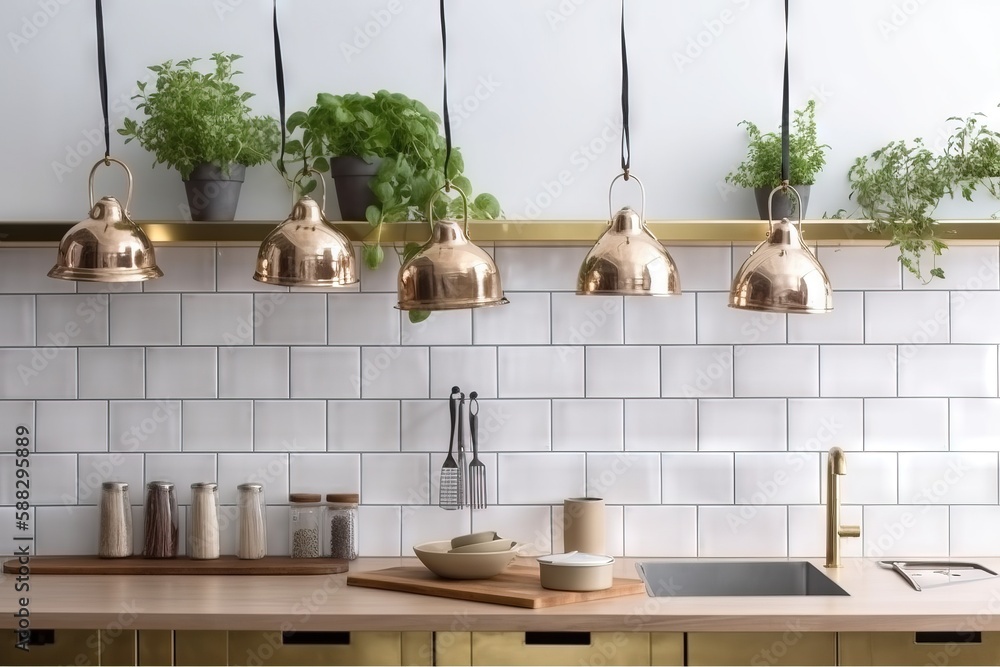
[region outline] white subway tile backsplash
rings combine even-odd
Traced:
[[[327,449],[331,451],[400,451],[400,401],[379,400],[349,401],[351,400],[337,401],[328,401],[327,428]]]
[[[950,450],[969,451],[1000,451],[1000,430],[996,429],[1000,421],[1000,399],[970,398],[956,398],[950,400]]]
[[[698,555],[698,509],[692,506],[680,507],[652,507],[634,506],[625,508],[624,516],[625,528],[625,555],[629,557],[679,557],[690,558]]]
[[[268,505],[266,509],[266,516],[267,528],[266,532],[267,544],[267,555],[289,556],[289,512],[287,506]],[[266,488],[264,493],[269,493]],[[268,494],[267,499],[272,498]],[[361,534],[359,530],[359,539]]]
[[[253,323],[256,315],[253,294],[186,294],[181,296],[182,320],[182,341],[184,346],[201,345],[217,345],[222,346],[253,345],[254,341]],[[286,299],[289,295],[277,295]]]
[[[42,346],[106,346],[109,340],[108,295],[99,294],[83,295],[36,295],[36,327],[37,345]]]
[[[996,245],[988,246],[973,246],[951,245],[946,252],[935,258],[936,265],[944,270],[947,280],[935,279],[926,284],[908,271],[903,271],[903,289],[930,290],[1000,290],[1000,254]]]
[[[860,505],[895,504],[902,500],[897,490],[897,481],[901,474],[898,465],[898,457],[904,455],[893,452],[851,452],[847,454],[848,474],[840,477],[843,503]],[[827,485],[825,471],[828,464],[828,452],[823,452],[821,463],[824,474],[821,479],[821,495],[825,499],[827,491]]]
[[[473,313],[488,310],[498,310],[495,308],[440,311],[435,312],[427,319],[418,323],[411,323],[407,313],[401,313],[401,344],[406,345],[421,345],[425,346],[436,345],[471,345],[473,333]],[[504,306],[502,310],[510,307],[509,304]]]
[[[306,293],[278,294],[254,294],[255,325],[254,344],[261,345],[325,345],[327,338],[327,298],[326,294]]]
[[[729,292],[705,292],[697,294],[697,343],[710,345],[777,344],[786,342],[786,315],[774,313],[742,310],[728,307]]]
[[[586,486],[586,453],[575,453],[552,452],[548,453],[505,453],[498,455],[498,502],[502,504],[547,504],[562,503],[565,498],[585,496]]]
[[[624,445],[626,450],[635,451],[693,451],[697,449],[698,423],[696,400],[674,399],[633,399],[625,401]]]
[[[473,513],[471,530],[475,532],[487,530],[496,531],[500,536],[517,541],[524,555],[550,553],[552,549],[552,534],[556,529],[552,515],[552,508],[548,506],[494,506]],[[558,531],[561,536],[561,522]]]
[[[155,345],[177,345],[181,343],[181,296],[177,294],[111,294],[110,299],[110,345],[150,346]]]
[[[255,401],[253,409],[253,450],[258,451],[303,451],[308,450],[325,451],[327,431],[326,423],[327,407],[325,401]]]
[[[145,401],[110,401],[109,406],[109,449],[113,452],[146,452],[169,451],[179,452],[181,448],[181,401],[147,400]]]
[[[894,399],[865,399],[865,449],[871,451],[931,451],[948,449],[948,399],[916,398]]]
[[[72,293],[76,291],[77,283],[73,281],[48,278],[47,273],[55,265],[57,250],[51,247],[39,248],[0,248],[0,292],[10,294]]]
[[[735,453],[735,500],[738,505],[784,505],[820,503],[820,454],[806,452],[786,452],[782,453]]]
[[[833,296],[833,311],[819,316],[794,316],[788,319],[788,343],[850,344],[854,343],[859,344],[864,342],[864,292],[836,292]]]
[[[36,434],[35,419],[35,403],[31,401],[22,401],[0,400],[0,425],[4,428],[15,434],[19,427],[25,427],[29,434]],[[15,438],[0,439],[0,452],[13,452],[19,447]],[[36,451],[37,438],[29,438],[29,451]]]
[[[400,345],[400,311],[396,310],[397,298],[396,293],[349,293],[328,295],[328,324],[327,328],[328,344],[333,345]]]
[[[732,249],[728,246],[668,246],[667,249],[677,265],[683,292],[706,291],[729,291],[732,280]]]
[[[702,506],[698,508],[698,556],[718,558],[733,557],[785,557],[788,551],[787,536],[787,508],[783,506],[736,505],[732,506]]]
[[[890,505],[886,506],[865,506],[863,514],[864,518],[861,538],[864,544],[864,556],[868,558],[917,558],[947,555],[949,551],[949,512],[947,506]]]
[[[494,253],[495,259],[501,274],[502,283],[505,291],[572,291],[576,289],[576,278],[582,263],[589,250],[584,247],[497,247]]]
[[[35,545],[36,553],[48,555],[67,555],[96,554],[98,550],[99,522],[99,509],[95,506],[77,506],[75,507],[38,507],[35,512],[36,538]]]
[[[544,400],[482,400],[479,415],[479,443],[481,451],[548,451],[551,447],[551,402]]]
[[[758,345],[754,346],[736,346],[733,351],[734,359],[734,395],[738,397],[806,397],[819,395],[819,358],[818,347],[803,345],[771,346]]]
[[[161,278],[145,282],[143,286],[143,292],[215,292],[216,267],[215,260],[216,249],[209,247],[158,247],[156,251],[156,262],[164,274]]]
[[[329,493],[358,493],[361,488],[361,454],[333,453],[289,453],[289,487],[291,493],[319,493],[325,497]]]
[[[219,347],[219,398],[289,398],[289,349],[282,347]]]
[[[826,397],[881,397],[896,396],[897,387],[897,346],[883,345],[825,345],[820,347],[820,395]]]
[[[37,453],[30,456],[30,500],[30,504],[35,507],[47,505],[77,505],[77,455],[72,453],[49,454]],[[3,453],[0,457],[0,474],[4,480],[8,480],[0,490],[0,505],[13,505],[19,500],[16,496],[15,479],[15,456]]]
[[[146,394],[148,398],[215,398],[217,394],[218,377],[217,366],[217,349],[212,347],[146,347]]]
[[[501,307],[481,308],[472,310],[473,340],[476,345],[547,345],[551,339],[550,295],[546,293],[525,292],[513,293],[507,292],[510,303]]]
[[[734,502],[735,481],[734,476],[734,455],[729,453],[684,452],[686,453],[664,453],[661,458],[662,474],[662,503],[667,504],[694,505],[711,505],[730,504]]]
[[[420,453],[364,453],[361,457],[361,487],[360,492],[363,502],[370,504],[406,504],[416,502],[427,502],[430,496],[430,466],[428,454]]]
[[[587,347],[585,353],[586,375],[586,394],[589,397],[625,398],[660,397],[660,348],[653,346],[598,346]]]
[[[1000,292],[951,292],[951,343],[971,343],[994,344],[1000,343]]]
[[[35,345],[35,295],[2,295],[0,299],[0,346],[23,346],[28,347]]]
[[[825,451],[835,445],[847,450],[863,450],[863,400],[850,398],[794,398],[788,400],[788,450],[811,451]]]
[[[401,539],[402,524],[400,508],[395,506],[370,506],[360,505],[359,510],[359,555],[363,557],[381,557],[396,556],[406,553],[402,550]]]
[[[251,451],[253,447],[253,402],[248,400],[230,401],[207,401],[187,400],[182,403],[182,447],[184,451],[205,451],[209,452],[230,451]]]
[[[732,397],[734,389],[733,373],[734,359],[734,350],[732,346],[720,346],[701,345],[697,346],[665,346],[660,349],[661,375],[661,396],[684,398]]]
[[[100,503],[102,482],[115,481],[128,483],[129,501],[131,505],[142,505],[144,501],[144,477],[143,472],[144,456],[138,453],[127,454],[117,453],[81,453],[78,458],[78,504],[96,505]]]
[[[144,360],[144,350],[140,348],[108,347],[102,348],[92,347],[78,349],[79,363],[79,398],[84,399],[102,398],[107,399],[140,399],[145,397]]]
[[[290,352],[290,398],[360,398],[361,383],[360,368],[360,349],[351,347],[291,347]]]
[[[793,558],[825,558],[825,544],[826,509],[823,505],[788,506],[788,557]],[[841,525],[862,525],[862,506],[841,505]],[[862,556],[862,539],[843,539],[841,543],[841,558],[857,558]]]
[[[552,450],[557,451],[593,451],[608,450],[615,451],[623,449],[623,434],[624,406],[622,400],[610,399],[580,399],[578,400],[553,400],[552,405]]]
[[[756,451],[785,450],[787,446],[786,419],[786,402],[781,399],[704,399],[699,402],[699,451]]]
[[[498,395],[502,398],[557,398],[581,397],[585,396],[584,373],[584,347],[559,346],[555,347],[498,347]]]
[[[497,349],[493,347],[432,347],[430,351],[430,370],[431,376],[430,397],[435,398],[446,398],[450,396],[452,387],[457,385],[470,398],[472,390],[478,392],[479,396],[486,398],[495,398],[497,394]]]
[[[998,384],[997,347],[982,345],[926,345],[922,346],[904,346],[899,353],[899,396],[993,397],[997,396]]]
[[[970,506],[952,505],[950,509],[949,533],[950,556],[957,558],[990,556],[1000,552],[1000,532],[991,528],[1000,525],[1000,506]]]
[[[266,284],[253,280],[258,250],[258,246],[251,247],[219,247],[215,249],[217,268],[217,292],[289,292],[287,287]]]
[[[600,453],[592,452],[587,454],[587,497],[602,497],[607,504],[621,505],[660,504],[660,456],[656,453]]]
[[[869,343],[899,343],[916,344],[949,342],[949,295],[945,292],[911,292],[870,292],[865,295],[865,341]]]
[[[231,495],[227,493],[221,474],[221,457],[246,457],[251,456],[246,454],[234,454],[218,455],[211,453],[194,453],[160,454],[145,454],[145,484],[155,481],[168,481],[174,483],[178,505],[190,505],[192,496],[190,486],[193,483],[217,481],[219,485],[219,501],[224,504],[234,504],[236,500],[235,484]],[[136,498],[130,498],[133,503],[144,504],[145,490],[142,490]],[[268,493],[269,489],[265,488],[266,497],[269,503],[281,502],[281,496],[275,498]],[[130,488],[130,496],[134,492]]]
[[[5,399],[71,399],[77,397],[77,348],[10,348],[0,349],[0,395]]]
[[[237,487],[240,483],[254,482],[263,484],[267,502],[271,504],[285,503],[290,492],[289,483],[289,453],[244,453],[218,453],[218,478],[220,502],[226,504],[236,504],[238,495]]]
[[[393,260],[393,254],[387,250],[386,257],[389,261],[384,261],[374,270],[370,269],[363,260],[358,263],[361,292],[396,292],[397,288],[398,273],[400,266],[399,262]],[[355,251],[357,259],[362,260],[362,244],[355,244]]]
[[[93,401],[76,400],[72,401],[40,401],[36,404],[37,426],[35,430],[35,452],[91,452],[108,451],[108,403],[104,401]]]
[[[361,375],[357,381],[361,390],[361,397],[366,399],[405,398],[429,398],[430,372],[429,349],[421,347],[363,347],[361,353]]]
[[[998,456],[996,452],[923,452],[923,453],[899,453],[899,502],[905,504],[953,504],[960,505],[983,504],[998,505]]]
[[[623,296],[583,296],[570,293],[551,293],[552,321],[552,343],[558,345],[611,345],[622,344],[624,340]]]
[[[624,320],[624,342],[628,345],[688,345],[696,343],[695,310],[696,297],[694,292],[686,292],[680,295],[667,298],[633,297],[625,297]]]
[[[448,400],[433,399],[435,400],[400,401],[400,448],[404,451],[414,451],[437,452],[446,450],[449,446],[450,410]],[[469,427],[466,421],[465,432],[469,434]],[[468,435],[466,435],[467,446],[471,446]]]
[[[903,272],[897,260],[898,252],[891,248],[860,246],[820,246],[817,252],[817,257],[829,278],[834,290],[899,290],[901,286],[901,276]]]

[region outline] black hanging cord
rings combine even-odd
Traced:
[[[442,42],[443,72],[443,119],[446,147],[444,166],[444,170],[446,190],[450,190],[450,181],[448,169],[452,150],[452,144],[450,118],[448,103],[447,78],[447,38],[446,21],[445,0],[440,0],[440,18]]]
[[[784,4],[785,18],[785,41],[782,119],[781,123],[782,133],[782,153],[781,176],[782,184],[787,186],[790,178],[790,160],[789,117],[790,113],[789,104],[789,73],[788,40],[788,26],[789,0],[785,0]]]
[[[621,99],[623,123],[622,140],[622,153],[621,164],[625,180],[629,180],[630,164],[630,139],[629,116],[629,86],[627,52],[625,24],[625,0],[622,0],[621,9],[621,51],[622,73],[622,94]]]
[[[278,18],[277,0],[273,1],[273,36],[275,61],[276,81],[279,109],[279,127],[281,138],[280,152],[278,162],[279,169],[283,174],[285,170],[283,160],[285,152],[286,137],[285,126],[286,121],[285,116],[285,95],[284,76],[279,33]]]
[[[108,92],[103,13],[102,0],[95,0],[97,40],[98,69],[104,126],[105,152],[105,164],[111,164],[108,160],[110,156],[110,128],[108,106]]]

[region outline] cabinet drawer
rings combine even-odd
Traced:
[[[471,637],[471,665],[650,665],[650,633],[634,632],[472,632]]]
[[[842,665],[913,665],[917,664],[948,665],[1000,665],[1000,633],[994,632],[977,633],[969,631],[919,633],[907,632],[839,633],[840,660]]]
[[[18,640],[17,631],[7,630],[2,632],[3,640],[0,646],[0,664],[32,666],[37,665],[99,665],[100,632],[96,630],[32,630],[32,638],[27,651],[18,649],[15,645]]]
[[[299,631],[294,633],[247,631],[230,631],[228,635],[229,665],[255,665],[275,666],[298,665],[403,665],[403,649],[402,632],[355,632]]]
[[[805,633],[800,630],[790,629],[785,632],[727,632],[713,633],[701,632],[687,633],[687,664],[700,666],[715,665],[748,665],[757,666],[780,665],[837,665],[837,633]]]

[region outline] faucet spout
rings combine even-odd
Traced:
[[[825,566],[829,568],[841,567],[840,542],[840,537],[860,537],[860,526],[841,526],[840,519],[841,500],[840,493],[840,478],[846,474],[846,456],[840,447],[832,447],[829,453],[827,471],[827,512],[826,535],[826,559]]]

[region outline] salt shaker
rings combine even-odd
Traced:
[[[133,552],[132,514],[127,483],[123,482],[108,481],[102,483],[100,510],[100,523],[98,556],[104,558],[123,558],[131,556]]]
[[[236,556],[241,559],[260,559],[266,555],[266,518],[263,485],[258,483],[246,483],[238,485],[238,522],[239,530]]]
[[[189,520],[188,519],[187,549],[189,557],[193,559],[217,559],[220,555],[219,516],[218,485],[214,482],[203,482],[191,484],[192,499]]]
[[[341,494],[326,494],[327,508],[325,526],[327,530],[324,540],[325,555],[334,558],[352,560],[358,558],[358,512],[359,494],[345,493]]]
[[[147,484],[144,524],[144,544],[143,555],[147,558],[172,558],[178,555],[178,519],[176,495],[173,482],[164,481],[152,481]]]

